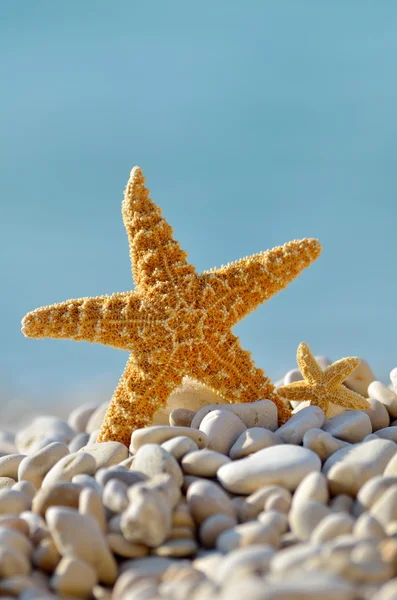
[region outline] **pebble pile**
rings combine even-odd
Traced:
[[[366,389],[371,408],[365,411],[345,411],[326,418],[321,408],[300,403],[287,423],[277,428],[277,408],[269,399],[249,404],[208,404],[191,411],[179,392],[180,407],[169,413],[169,424],[157,425],[134,431],[129,449],[119,442],[95,443],[106,406],[82,406],[71,412],[68,421],[48,416],[38,418],[14,436],[0,431],[0,598],[42,599],[153,600],[397,600],[397,393],[377,380],[373,382],[369,368],[364,375],[345,383],[352,389]],[[295,372],[289,372],[283,382],[299,377]],[[392,385],[397,385],[397,368],[391,374]]]

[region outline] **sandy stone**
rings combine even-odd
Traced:
[[[175,458],[160,446],[156,444],[146,444],[138,449],[134,459],[134,470],[135,470],[149,477],[156,475],[167,473],[172,477],[177,485],[181,488],[183,481],[183,475],[179,465]]]
[[[85,430],[86,433],[90,434],[99,430],[105,417],[107,410],[109,406],[109,401],[101,403],[94,411],[90,416],[87,423]]]
[[[22,454],[8,454],[8,455],[0,457],[0,477],[4,477],[11,478],[17,481],[18,477],[18,468],[20,463],[26,455]]]
[[[306,432],[314,428],[321,428],[324,422],[325,417],[322,409],[316,406],[309,406],[296,413],[283,425],[278,429],[276,435],[280,439],[285,443],[298,445],[302,443],[303,438]]]
[[[368,398],[367,401],[370,404],[370,408],[362,411],[366,413],[369,417],[371,421],[372,427],[372,431],[376,432],[381,429],[388,427],[390,424],[390,417],[388,412],[384,404],[373,398]]]
[[[56,569],[54,575],[51,580],[51,585],[56,592],[84,598],[91,595],[94,586],[98,580],[97,574],[93,566],[88,562],[72,556],[64,556],[61,560]]]
[[[269,400],[261,400],[251,403],[245,403],[225,404],[220,407],[216,404],[207,406],[198,411],[192,421],[191,428],[199,428],[204,417],[210,412],[214,410],[229,410],[239,417],[241,421],[245,424],[247,428],[258,427],[262,427],[274,431],[278,428],[278,422],[277,409],[274,403]]]
[[[68,420],[68,424],[73,428],[75,432],[80,433],[85,433],[88,422],[91,416],[96,410],[98,408],[97,405],[91,404],[84,404],[75,408],[69,415]]]
[[[54,442],[42,449],[24,458],[19,465],[18,472],[18,480],[30,481],[38,490],[42,484],[44,478],[50,469],[59,461],[63,458],[69,455],[69,449],[64,443]]]
[[[191,438],[198,446],[199,448],[203,448],[207,446],[208,442],[207,436],[201,431],[187,427],[174,427],[164,425],[166,426],[151,426],[135,430],[131,436],[130,452],[134,454],[145,444],[161,444],[168,440],[169,440],[178,436],[183,436]]]
[[[188,489],[186,498],[190,508],[192,516],[199,525],[205,521],[209,517],[215,514],[223,514],[235,519],[235,512],[231,500],[218,484],[210,481],[200,480],[191,484]]]
[[[192,420],[196,413],[196,411],[184,408],[176,408],[170,413],[169,418],[169,424],[172,426],[190,427]]]
[[[361,359],[359,364],[354,370],[346,379],[344,385],[350,389],[360,394],[366,398],[368,397],[368,387],[371,382],[375,380],[375,377],[369,365],[365,360]]]
[[[243,458],[261,449],[280,444],[280,441],[276,435],[276,434],[269,430],[261,427],[253,427],[245,430],[238,438],[229,451],[229,457],[234,460]]]
[[[129,542],[120,534],[110,533],[107,536],[107,540],[110,548],[113,553],[123,558],[140,558],[145,556],[149,554],[149,549],[147,545]]]
[[[317,428],[314,428],[306,433],[303,438],[303,446],[306,448],[311,450],[316,453],[323,462],[327,460],[334,453],[342,448],[350,447],[350,444],[334,437],[329,433]]]
[[[308,449],[288,444],[263,449],[248,457],[223,466],[218,471],[217,476],[223,487],[229,491],[239,494],[250,494],[265,485],[273,484],[283,486],[293,492],[306,475],[311,472],[320,471],[321,463],[317,455]]]
[[[217,539],[216,544],[217,550],[224,553],[228,553],[238,548],[260,544],[266,544],[274,548],[278,548],[280,535],[273,527],[256,521],[252,521],[238,525],[221,533]]]
[[[56,547],[52,537],[47,537],[37,544],[37,545],[34,549],[32,559],[33,565],[47,573],[53,573],[61,559],[61,556]]]
[[[236,519],[230,516],[223,514],[214,514],[203,521],[200,527],[199,536],[202,545],[207,548],[212,548],[215,546],[217,538],[222,532],[232,528],[237,525]]]
[[[240,504],[238,511],[239,521],[244,522],[255,519],[264,508],[266,501],[276,493],[284,497],[287,501],[291,502],[291,493],[286,488],[276,485],[265,485],[244,499]]]
[[[326,419],[322,427],[322,429],[337,438],[350,443],[356,443],[360,442],[368,435],[372,434],[372,425],[369,417],[365,412],[357,410],[348,410],[340,414],[329,419]]]
[[[396,446],[392,441],[378,439],[355,445],[349,448],[343,448],[332,455],[324,464],[323,471],[327,478],[330,491],[333,495],[344,493],[348,495],[355,496],[361,487],[371,478],[382,473],[389,461],[396,451]]]
[[[161,444],[162,448],[163,448],[173,456],[179,462],[187,453],[199,450],[198,449],[198,446],[194,440],[188,437],[184,436],[177,436],[177,437],[170,439]]]
[[[95,459],[96,465],[96,470],[100,468],[104,468],[119,464],[122,461],[128,458],[128,451],[124,444],[114,441],[107,442],[104,442],[87,445],[80,451],[89,454]]]
[[[82,473],[90,475],[94,474],[96,467],[96,462],[93,455],[81,451],[65,456],[61,459],[48,471],[43,480],[42,484],[42,488],[50,487],[59,482],[70,482],[74,475]]]
[[[22,492],[11,489],[2,489],[0,492],[0,514],[11,514],[18,515],[22,512],[29,509],[31,504],[30,499],[26,496]]]
[[[99,581],[106,584],[113,584],[117,576],[117,565],[107,545],[96,520],[89,515],[80,515],[76,510],[62,507],[50,507],[46,513],[46,517],[47,523],[53,537],[56,547],[62,556],[72,553],[75,557],[89,562],[96,570]]]
[[[39,490],[34,499],[32,505],[32,511],[38,515],[44,517],[47,509],[52,506],[62,506],[70,508],[78,508],[79,498],[82,486],[69,482],[59,482],[53,486]]]
[[[330,515],[330,510],[326,505],[313,501],[309,501],[296,504],[294,503],[289,515],[289,522],[291,530],[300,540],[309,540],[312,533],[321,521]]]
[[[223,465],[231,462],[231,460],[223,454],[209,449],[204,449],[202,450],[194,451],[187,454],[182,458],[181,465],[184,473],[195,475],[202,477],[215,477],[218,469]]]
[[[389,413],[390,417],[393,419],[397,419],[397,394],[391,390],[380,381],[373,381],[368,388],[368,394],[370,398],[373,398],[384,404]]]
[[[88,488],[83,488],[80,494],[79,499],[79,510],[80,514],[85,515],[89,515],[93,517],[97,522],[100,529],[103,533],[106,532],[107,526],[105,513],[103,505],[101,500],[101,496],[97,492],[92,489]]]

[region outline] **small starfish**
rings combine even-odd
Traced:
[[[315,359],[307,344],[303,342],[298,346],[297,355],[297,364],[305,380],[297,381],[277,389],[280,396],[292,401],[310,401],[310,405],[315,405],[321,407],[327,416],[330,402],[352,410],[364,410],[370,408],[369,404],[361,395],[346,388],[343,383],[351,372],[359,365],[361,359],[354,357],[344,358],[330,365],[323,371]]]
[[[173,238],[171,227],[162,216],[159,207],[151,200],[140,167],[134,167],[125,191],[122,213],[129,241],[135,290],[101,297],[74,299],[40,308],[26,315],[22,322],[22,330],[26,337],[51,337],[96,342],[129,351],[131,355],[112,399],[97,441],[117,440],[128,446],[132,430],[149,425],[156,411],[165,404],[171,392],[180,385],[184,374],[206,384],[230,402],[249,402],[264,398],[270,399],[277,405],[279,420],[283,424],[292,413],[278,397],[271,382],[255,364],[229,329],[263,302],[281,290],[320,255],[321,247],[317,240],[307,239],[290,242],[280,247],[241,259],[225,266],[198,274],[186,259],[187,255]]]

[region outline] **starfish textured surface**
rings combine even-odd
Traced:
[[[345,387],[343,383],[351,372],[359,365],[361,359],[354,357],[343,358],[331,364],[323,371],[315,359],[308,345],[302,342],[298,347],[297,354],[297,364],[305,380],[297,381],[277,389],[279,395],[289,400],[300,401],[310,401],[310,404],[322,407],[326,416],[330,403],[342,406],[347,409],[364,410],[371,407],[363,396]]]
[[[131,352],[124,372],[115,391],[98,437],[98,441],[118,440],[128,445],[133,430],[150,424],[157,409],[166,405],[168,397],[186,375],[207,385],[230,402],[249,402],[261,399],[271,399],[278,407],[279,422],[284,423],[290,416],[290,410],[278,397],[273,385],[260,368],[256,367],[248,352],[241,347],[239,341],[230,328],[262,303],[287,286],[299,273],[319,256],[322,248],[316,239],[301,239],[236,261],[220,268],[197,274],[193,266],[187,262],[187,255],[172,237],[172,228],[161,215],[161,210],[150,198],[141,169],[136,166],[131,173],[122,204],[122,216],[128,236],[135,290],[101,297],[75,299],[34,310],[26,315],[22,322],[22,331],[28,337],[49,337],[101,343]]]

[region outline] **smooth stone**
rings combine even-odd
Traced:
[[[289,528],[288,518],[287,515],[274,510],[270,510],[261,512],[258,516],[258,521],[264,525],[272,527],[277,533],[281,536],[287,532]]]
[[[266,544],[257,544],[235,549],[225,556],[218,567],[214,571],[213,576],[218,583],[227,583],[230,578],[240,573],[244,576],[254,573],[258,573],[263,576],[269,569],[270,562],[275,553],[273,548]]]
[[[323,543],[345,534],[349,534],[353,531],[354,519],[346,513],[339,512],[335,513],[329,514],[322,519],[317,525],[312,532],[310,538],[313,543]]]
[[[0,518],[0,528],[4,528],[18,531],[26,536],[30,535],[29,534],[29,527],[25,520],[19,517],[12,515],[2,515]]]
[[[101,487],[93,476],[84,474],[78,474],[72,477],[72,483],[79,485],[81,487],[87,487],[91,489],[92,489],[100,494],[102,493],[102,491]]]
[[[22,512],[29,509],[31,505],[31,502],[29,498],[25,496],[22,492],[11,489],[0,489],[0,515],[5,514],[9,514],[18,515]]]
[[[124,511],[128,506],[129,502],[127,491],[128,491],[128,486],[120,480],[114,479],[110,479],[106,484],[103,491],[102,500],[104,506],[115,513],[120,513]]]
[[[380,540],[384,539],[386,536],[385,532],[382,526],[377,519],[376,519],[369,513],[364,511],[357,519],[354,524],[353,529],[353,533],[356,538],[372,538]]]
[[[167,473],[172,477],[177,485],[181,488],[183,481],[183,475],[179,465],[175,458],[160,446],[156,444],[145,444],[139,448],[134,458],[134,470],[149,477],[156,475]]]
[[[322,429],[333,436],[344,441],[351,443],[357,443],[362,441],[365,436],[372,434],[372,425],[369,416],[364,412],[356,410],[348,410],[340,414],[324,421]]]
[[[63,458],[69,455],[69,449],[65,444],[58,442],[53,442],[42,449],[24,458],[21,462],[18,469],[18,479],[20,480],[30,481],[38,490],[41,486],[44,478],[50,469]]]
[[[118,556],[124,558],[140,558],[145,556],[149,554],[149,549],[147,545],[129,542],[120,534],[111,533],[107,535],[107,540],[111,551]]]
[[[225,455],[229,454],[230,449],[238,438],[246,429],[246,427],[239,417],[229,410],[213,410],[204,417],[200,424],[200,431],[204,432],[208,438],[208,448],[216,451]]]
[[[392,441],[378,439],[354,445],[348,448],[343,448],[332,455],[326,462],[323,467],[323,473],[326,475],[330,491],[334,495],[344,493],[348,495],[355,496],[363,485],[371,478],[382,473],[389,461],[395,453],[397,449],[396,445]]]
[[[15,576],[20,575],[27,575],[31,572],[31,567],[30,562],[26,556],[20,552],[6,548],[0,548],[0,578],[6,578]]]
[[[147,480],[147,476],[142,473],[135,471],[127,469],[121,465],[116,466],[104,469],[100,469],[96,472],[95,477],[96,481],[103,489],[109,480],[116,479],[123,482],[128,486]]]
[[[183,457],[181,461],[181,465],[184,473],[187,474],[196,475],[202,477],[215,477],[218,470],[222,465],[231,463],[231,459],[220,453],[213,450],[205,449],[190,452]]]
[[[85,433],[87,424],[91,416],[95,411],[98,408],[97,405],[91,404],[86,403],[75,408],[69,415],[68,420],[68,424],[78,433]]]
[[[162,426],[152,426],[134,430],[131,436],[130,452],[134,454],[145,444],[161,444],[168,440],[169,440],[178,436],[183,436],[191,438],[198,446],[199,448],[203,448],[207,446],[208,442],[207,436],[201,431],[187,427],[175,427],[166,425]]]
[[[168,452],[179,462],[187,453],[199,450],[198,449],[198,446],[194,440],[188,437],[184,436],[178,436],[169,440],[168,440],[161,444],[162,448],[163,448]]]
[[[121,442],[114,441],[104,442],[87,445],[79,451],[84,452],[91,455],[95,459],[96,465],[96,470],[100,468],[106,468],[112,466],[117,465],[129,456],[128,449]]]
[[[25,454],[31,454],[42,448],[42,443],[49,441],[53,442],[57,441],[67,445],[73,439],[75,432],[66,421],[52,416],[42,416],[36,418],[26,427],[19,430],[16,435],[15,440],[18,452]]]
[[[397,485],[397,476],[392,476],[378,475],[368,480],[359,490],[354,508],[354,512],[355,516],[359,516],[365,511],[369,511],[372,506],[383,494],[387,490],[392,486]]]
[[[51,586],[56,592],[67,595],[85,598],[91,595],[92,591],[98,580],[97,574],[93,566],[88,562],[72,556],[64,556],[59,563],[51,580]]]
[[[350,444],[334,437],[321,429],[314,428],[306,433],[303,438],[303,447],[311,450],[316,453],[323,462],[327,460],[334,453],[343,448],[350,447]]]
[[[369,417],[371,421],[372,427],[372,431],[376,432],[381,429],[389,427],[390,423],[390,416],[384,404],[377,400],[373,398],[368,398],[366,399],[370,406],[370,408],[363,410]]]
[[[272,493],[268,498],[265,503],[264,508],[265,511],[277,511],[283,513],[288,513],[290,509],[291,505],[291,498],[286,499],[282,494],[276,493]]]
[[[189,557],[195,554],[197,550],[197,544],[194,539],[186,538],[181,538],[179,539],[170,539],[166,541],[162,544],[153,550],[154,554],[165,557],[169,557],[180,558]]]
[[[380,381],[373,381],[368,388],[368,396],[377,400],[384,404],[389,413],[390,417],[393,419],[397,419],[397,394],[391,390]]]
[[[289,523],[291,532],[301,540],[305,541],[309,540],[313,531],[322,520],[330,514],[330,509],[325,505],[311,500],[304,503],[294,504],[289,514]]]
[[[385,528],[390,522],[397,520],[397,485],[393,485],[383,493],[379,499],[373,504],[370,510],[370,514]]]
[[[261,449],[280,444],[280,441],[276,435],[276,434],[269,430],[262,427],[252,427],[245,430],[237,439],[229,451],[229,457],[233,460],[243,458]]]
[[[36,487],[30,482],[26,481],[20,481],[16,483],[15,483],[12,489],[18,491],[22,492],[25,496],[29,498],[29,499],[31,503],[37,491]]]
[[[217,476],[223,487],[229,491],[239,494],[251,494],[261,487],[271,484],[283,486],[293,492],[308,473],[321,470],[321,461],[315,453],[299,446],[285,444],[278,446],[270,447],[259,451],[252,455],[221,467],[218,471]]]
[[[61,559],[61,556],[57,549],[53,540],[51,536],[50,536],[43,539],[38,543],[34,549],[32,557],[32,561],[34,566],[39,569],[47,573],[53,573],[59,563]]]
[[[78,451],[88,444],[90,435],[86,433],[78,433],[69,444],[68,447],[70,453],[73,453]]]
[[[216,404],[221,405],[230,403],[224,398],[213,390],[213,389],[198,381],[188,376],[184,376],[181,384],[179,387],[172,391],[167,401],[167,409],[172,410],[179,408],[190,409],[194,411],[197,411],[208,405]]]
[[[269,400],[260,400],[255,402],[245,403],[225,404],[220,407],[216,405],[207,406],[197,412],[191,423],[191,428],[199,428],[202,420],[210,412],[217,409],[228,410],[232,412],[240,418],[247,428],[256,427],[262,427],[274,432],[278,426],[278,417],[276,404]]]
[[[397,476],[397,452],[391,459],[388,463],[385,469],[383,474],[385,477],[388,476]]]
[[[0,457],[0,477],[7,477],[16,480],[18,479],[18,469],[19,465],[26,455],[23,454],[10,454]]]
[[[48,528],[43,518],[36,514],[31,511],[25,511],[19,515],[21,519],[25,520],[28,525],[29,529],[29,538],[34,545],[38,544],[41,540],[49,536]]]
[[[247,497],[242,500],[238,509],[238,514],[240,522],[244,522],[255,519],[264,508],[266,501],[276,493],[283,496],[287,501],[291,501],[291,493],[284,487],[277,485],[265,485]]]
[[[346,379],[343,383],[346,387],[367,398],[368,396],[368,387],[372,381],[376,379],[370,367],[366,361],[360,358],[360,363],[354,370]]]
[[[80,514],[85,515],[89,515],[94,518],[97,522],[102,533],[105,533],[107,529],[107,524],[105,512],[102,502],[100,494],[96,491],[90,488],[82,488],[79,498],[79,510]]]
[[[20,552],[29,558],[32,554],[33,550],[33,546],[31,541],[29,540],[27,536],[20,531],[2,526],[0,526],[0,547],[6,547],[16,552]]]
[[[280,536],[276,529],[270,525],[266,525],[257,521],[243,523],[225,531],[220,534],[216,541],[216,549],[225,554],[242,547],[260,544],[266,544],[276,549],[279,547]]]
[[[46,474],[42,482],[42,488],[50,487],[62,481],[66,482],[70,482],[73,477],[78,474],[83,474],[94,475],[96,468],[96,461],[92,455],[81,451],[71,454],[70,454],[60,459]]]
[[[32,502],[32,511],[38,515],[44,517],[48,508],[52,506],[62,506],[70,508],[78,508],[79,498],[82,488],[82,486],[71,482],[58,482],[53,486],[39,490]]]
[[[194,416],[197,412],[192,410],[184,408],[176,408],[170,413],[169,418],[169,423],[171,426],[175,426],[190,427]]]
[[[205,480],[200,480],[192,483],[187,490],[186,498],[190,508],[192,516],[196,523],[201,524],[209,517],[215,514],[223,514],[235,519],[235,511],[231,500],[222,488],[216,483]]]
[[[193,519],[191,515],[190,508],[186,501],[182,499],[175,508],[172,517],[172,527],[183,527],[194,528],[195,524]]]
[[[219,535],[223,532],[234,527],[237,523],[236,519],[228,515],[218,513],[210,516],[201,523],[199,531],[199,537],[203,546],[207,548],[213,548]]]
[[[386,427],[378,430],[376,433],[377,437],[384,439],[392,440],[393,442],[397,443],[397,426],[389,426],[391,427]]]
[[[321,544],[305,543],[300,543],[278,551],[273,557],[271,561],[271,571],[276,574],[282,574],[286,573],[288,574],[294,570],[300,568],[311,558],[319,554],[323,547]]]
[[[338,494],[331,499],[329,503],[330,508],[333,513],[344,512],[349,514],[352,513],[353,508],[354,504],[354,500],[352,497],[345,494]]]
[[[109,407],[109,400],[100,404],[91,415],[88,420],[85,430],[86,433],[91,434],[98,431],[100,428],[106,415],[107,411]]]
[[[314,428],[321,428],[324,422],[325,417],[322,409],[316,406],[309,406],[296,413],[283,425],[277,430],[276,436],[281,439],[284,443],[297,445],[301,444],[304,436],[306,432]]]
[[[320,472],[312,472],[305,476],[297,487],[292,499],[292,507],[305,504],[310,501],[312,501],[326,505],[328,504],[329,496],[328,487],[326,477]]]
[[[95,568],[99,581],[109,585],[113,584],[117,577],[117,566],[115,560],[110,552],[96,520],[89,515],[82,515],[73,509],[57,507],[50,507],[46,513],[46,521],[56,546],[61,555],[72,554],[77,558],[87,561]]]

